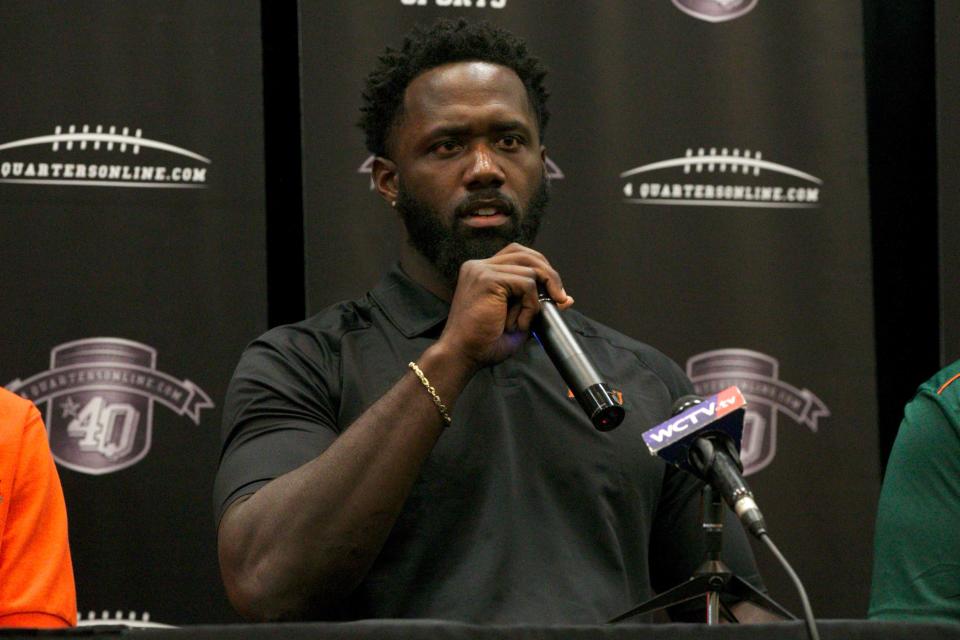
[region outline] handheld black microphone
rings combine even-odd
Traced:
[[[555,303],[542,286],[538,285],[539,298],[541,310],[534,320],[533,332],[572,393],[596,429],[603,431],[612,430],[622,422],[625,412],[621,404],[615,401],[607,383],[602,380],[579,343],[567,325]]]
[[[719,491],[747,529],[757,538],[766,532],[766,524],[749,488],[742,476],[742,466],[739,455],[746,401],[737,387],[733,386],[705,399],[695,396],[685,396],[675,401],[672,418],[644,433],[643,437],[652,455],[657,455],[668,462],[697,476]]]

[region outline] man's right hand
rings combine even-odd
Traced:
[[[540,311],[537,284],[542,283],[559,308],[565,309],[573,304],[573,298],[566,294],[560,276],[543,255],[534,250],[513,242],[489,259],[467,261],[461,267],[448,319],[438,344],[462,356],[474,370],[503,361],[518,350],[529,335],[532,321]]]

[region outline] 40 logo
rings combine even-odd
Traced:
[[[57,463],[79,472],[96,475],[117,471],[135,464],[147,455],[151,444],[154,404],[159,403],[199,424],[201,410],[215,406],[208,395],[190,380],[179,380],[157,369],[157,351],[148,345],[119,338],[89,338],[58,345],[51,350],[50,368],[23,380],[15,379],[6,388],[40,405],[47,404],[45,421],[49,432],[50,446]]]

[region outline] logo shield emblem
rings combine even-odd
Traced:
[[[152,427],[153,401],[148,395],[133,393],[106,382],[83,390],[74,390],[52,395],[48,403],[46,421],[49,431],[50,446],[56,461],[67,468],[94,474],[99,474],[128,467],[142,459],[149,452]],[[149,347],[126,341],[110,340],[85,340],[56,347],[51,352],[51,369],[91,365],[122,367],[128,365],[150,369],[156,369],[156,351]]]
[[[689,15],[708,22],[721,22],[741,17],[752,10],[759,0],[673,0],[673,4],[678,8]]]
[[[830,416],[830,411],[820,399],[807,389],[799,389],[779,379],[779,362],[769,355],[745,349],[721,349],[696,355],[687,360],[687,373],[699,395],[710,395],[730,386],[739,386],[748,402],[741,445],[741,459],[745,475],[753,474],[769,465],[775,457],[777,445],[777,416],[782,412],[799,424],[807,426],[813,432],[818,431],[818,419]]]
[[[178,380],[156,369],[157,351],[148,345],[119,338],[89,338],[59,345],[51,350],[50,368],[23,381],[15,380],[7,388],[39,405],[46,402],[46,421],[52,453],[57,463],[78,472],[96,475],[117,471],[137,463],[147,455],[151,445],[154,403],[159,402],[199,424],[200,409],[213,407],[213,403],[204,391],[188,380]]]

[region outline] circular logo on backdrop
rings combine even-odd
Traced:
[[[710,22],[720,22],[739,18],[752,10],[757,4],[759,0],[672,0],[674,5],[689,15]]]

